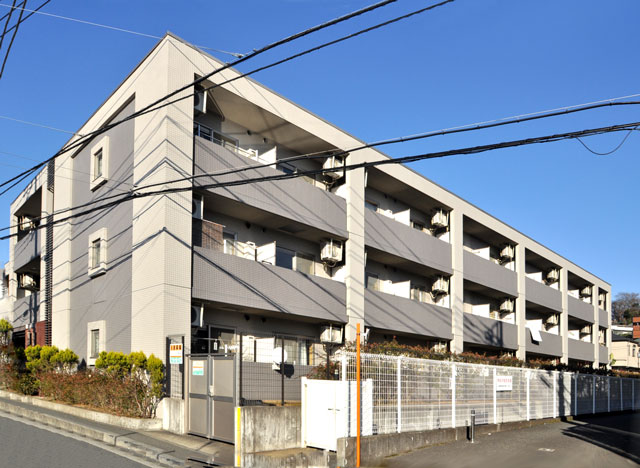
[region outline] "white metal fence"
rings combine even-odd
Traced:
[[[461,363],[362,353],[361,358],[361,379],[373,381],[373,434],[383,434],[465,426],[469,424],[471,410],[475,410],[477,424],[498,423],[632,409],[640,409],[640,382],[632,379],[586,374]],[[352,381],[356,379],[356,353],[346,352],[335,357],[340,361],[340,379]]]

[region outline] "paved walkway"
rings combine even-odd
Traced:
[[[556,423],[519,430],[499,433],[477,438],[475,444],[464,441],[418,450],[408,454],[388,458],[383,466],[391,468],[443,468],[447,467],[466,468],[491,468],[510,467],[527,468],[552,466],[556,468],[592,467],[627,468],[640,465],[640,412],[621,414],[581,417],[572,421]]]

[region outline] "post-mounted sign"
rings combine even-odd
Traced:
[[[170,364],[179,364],[177,365],[183,364],[183,344],[170,344],[169,356]]]

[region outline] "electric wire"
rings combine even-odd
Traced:
[[[0,50],[2,49],[3,41],[4,43],[4,38],[7,32],[8,25],[10,24],[11,17],[15,8],[16,0],[13,0],[13,2],[10,11],[5,15],[1,18],[3,19],[6,17],[7,19],[4,26],[2,36],[0,36]],[[8,5],[0,5],[2,6],[9,7]]]
[[[15,28],[16,28],[18,24],[27,20],[50,2],[52,0],[47,0],[44,2],[34,10],[23,10],[26,11],[30,11],[30,13],[23,18],[21,22],[14,25],[3,33],[3,35],[9,32]],[[9,14],[10,13],[6,13],[1,19],[0,17],[0,21]],[[8,5],[1,5],[0,3],[0,6],[3,6],[8,7]]]
[[[547,143],[583,137],[630,130],[640,126],[640,122],[628,123],[596,128],[509,141],[422,154],[349,164],[343,166],[338,170],[344,172],[361,169],[393,164],[406,164],[418,161],[460,155],[468,155],[481,153],[489,151],[535,144]],[[307,176],[324,174],[328,172],[336,172],[336,168],[323,168],[319,169],[306,170],[288,174],[287,173],[206,184],[199,185],[195,187],[193,185],[143,192],[133,192],[127,195],[121,195],[118,199],[39,225],[34,229],[40,229],[49,225],[59,224],[96,211],[103,210],[127,201],[144,198],[151,196],[191,191],[195,188],[201,190],[205,190],[264,182],[290,179]],[[85,204],[63,209],[53,213],[54,216],[89,206],[92,202]],[[0,237],[0,240],[5,240],[18,234],[14,233]],[[9,230],[12,226],[0,228],[0,231]],[[41,216],[33,220],[42,220]],[[168,180],[164,185],[172,183]]]
[[[106,125],[94,131],[84,135],[76,140],[72,141],[49,158],[28,170],[17,175],[1,183],[0,187],[4,186],[20,178],[27,173],[31,173],[43,166],[56,157],[77,147],[83,145],[86,141],[95,136],[105,132],[119,124],[137,117],[147,110],[152,108],[166,100],[204,81],[214,75],[233,66],[244,62],[270,50],[331,26],[382,7],[394,2],[398,0],[384,0],[382,1],[334,19],[328,21],[294,34],[267,45],[230,63],[228,63],[197,79],[192,82],[177,89],[149,104],[125,119]],[[3,191],[1,195],[7,191]]]
[[[0,70],[0,79],[1,79],[5,69],[6,64],[16,37],[21,23],[24,10],[21,9],[16,25],[11,38],[3,61]],[[23,8],[27,4],[27,0],[24,0],[22,4]]]
[[[34,10],[23,8],[16,8],[24,11],[29,12],[29,16],[36,14],[54,18],[83,24],[102,28],[144,37],[155,39],[162,39],[162,36],[158,36],[122,28],[99,23],[89,21],[65,16],[44,12],[40,12],[39,10],[43,5],[42,6]],[[213,51],[237,57],[242,57],[244,54],[203,46],[195,46],[199,48]],[[9,6],[0,4],[4,8]],[[47,0],[45,4],[49,2],[51,0]]]
[[[576,138],[582,146],[594,155],[603,156],[609,155],[614,153],[620,149],[624,144],[633,131],[639,130],[636,126],[635,128],[630,129],[624,137],[616,147],[611,150],[607,152],[597,152],[593,150],[587,145],[583,142],[581,138]]]
[[[63,133],[80,136],[83,136],[75,132],[70,131],[47,125],[15,118],[7,116],[0,115],[0,119],[7,120],[28,125],[42,128]]]

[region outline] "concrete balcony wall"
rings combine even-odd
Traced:
[[[452,313],[450,309],[431,304],[424,303],[405,298],[367,289],[365,293],[365,325],[372,327],[392,331],[422,335],[450,340],[452,336]]]
[[[608,364],[609,362],[609,349],[605,346],[599,345],[599,363],[602,364]]]
[[[609,313],[603,309],[599,308],[598,310],[599,322],[599,326],[603,328],[607,328],[608,327],[608,323]]]
[[[21,240],[16,243],[14,250],[14,262],[13,267],[14,271],[18,270],[34,259],[41,255],[41,247],[40,243],[41,236],[39,230],[33,230],[26,234]]]
[[[313,186],[297,178],[291,179],[247,184],[208,190],[213,193],[249,206],[290,219],[344,238],[348,237],[346,223],[346,200],[332,193]],[[194,175],[216,172],[244,166],[259,165],[260,163],[200,137],[195,137],[194,162]],[[283,173],[270,167],[222,176],[194,179],[194,187],[214,183],[267,176],[282,175]]]
[[[562,357],[562,337],[551,333],[540,331],[542,342],[533,342],[530,331],[528,329],[525,331],[526,335],[526,351],[529,352],[556,357]]]
[[[365,244],[374,248],[414,262],[429,266],[448,274],[452,274],[452,257],[450,244],[383,215],[367,209],[365,213]]]
[[[544,284],[530,278],[526,278],[526,300],[553,310],[558,312],[562,312],[562,293],[558,290],[556,290]]]
[[[299,272],[194,246],[193,259],[193,280],[192,295],[194,299],[232,304],[238,306],[344,323],[347,321],[346,310],[346,289],[343,283],[336,281],[303,274]]]
[[[38,316],[40,304],[40,292],[35,292],[30,295],[16,300],[13,305],[13,319],[12,324],[14,328],[22,326],[27,326],[38,321]]]
[[[481,345],[485,345],[502,348],[517,349],[517,327],[512,324],[468,313],[464,313],[464,333],[463,338],[464,342]]]
[[[585,302],[572,296],[568,296],[568,315],[586,321],[590,323],[594,323],[594,310],[592,305]]]
[[[568,354],[570,359],[575,359],[584,361],[593,362],[594,360],[594,347],[593,343],[586,342],[569,338],[568,341]]]
[[[517,276],[515,272],[483,258],[471,252],[465,250],[463,256],[464,278],[473,282],[507,294],[513,296],[517,296]]]

